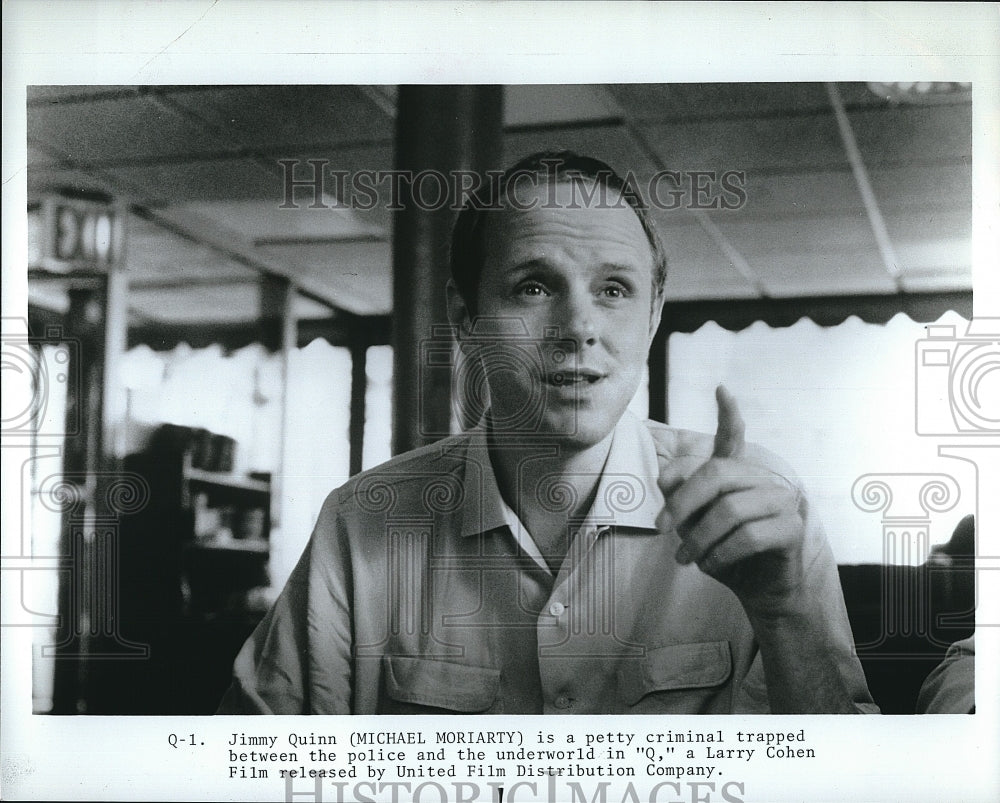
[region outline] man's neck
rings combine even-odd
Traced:
[[[490,457],[501,494],[533,538],[555,573],[568,549],[574,523],[580,522],[590,510],[613,438],[613,431],[598,443],[584,448],[572,448],[556,442],[535,445],[524,441],[507,443],[501,438],[491,442]]]

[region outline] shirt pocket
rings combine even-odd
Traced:
[[[433,659],[402,656],[383,656],[384,692],[380,707],[380,714],[496,713],[501,672],[495,668],[473,666]]]
[[[725,691],[732,672],[732,659],[729,641],[715,641],[672,645],[648,649],[644,658],[627,664],[619,673],[620,687],[626,713],[728,713],[728,704],[720,710],[717,703],[718,696]]]

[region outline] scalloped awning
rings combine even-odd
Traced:
[[[787,327],[806,317],[823,327],[836,326],[853,315],[868,323],[885,324],[897,314],[903,313],[916,322],[925,323],[935,321],[948,311],[953,311],[967,319],[972,317],[973,293],[968,292],[915,293],[884,295],[831,296],[815,298],[751,299],[723,300],[696,300],[665,303],[661,323],[661,333],[694,332],[709,320],[728,330],[737,332],[760,320],[772,327]]]

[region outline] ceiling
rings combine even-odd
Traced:
[[[504,165],[534,150],[569,148],[602,158],[621,172],[632,170],[642,188],[658,170],[742,172],[746,202],[731,210],[658,209],[655,213],[671,262],[667,291],[672,300],[805,297],[971,290],[971,101],[966,87],[799,83],[743,84],[517,85],[504,88]],[[391,211],[376,209],[283,209],[283,160],[325,159],[332,170],[391,169],[396,88],[380,86],[188,86],[35,86],[27,89],[29,199],[61,187],[107,192],[129,204],[127,259],[132,322],[174,323],[233,322],[254,319],[259,311],[258,283],[261,270],[287,275],[304,291],[295,310],[303,319],[329,316],[329,306],[366,316],[391,313]],[[32,272],[28,299],[35,305],[59,310],[67,305],[63,284]],[[856,163],[852,168],[842,123],[856,146]],[[835,102],[846,112],[838,125]]]

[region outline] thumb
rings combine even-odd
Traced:
[[[718,421],[713,450],[713,457],[740,457],[745,445],[745,423],[739,411],[735,398],[721,383],[716,390],[716,397],[718,408]]]

